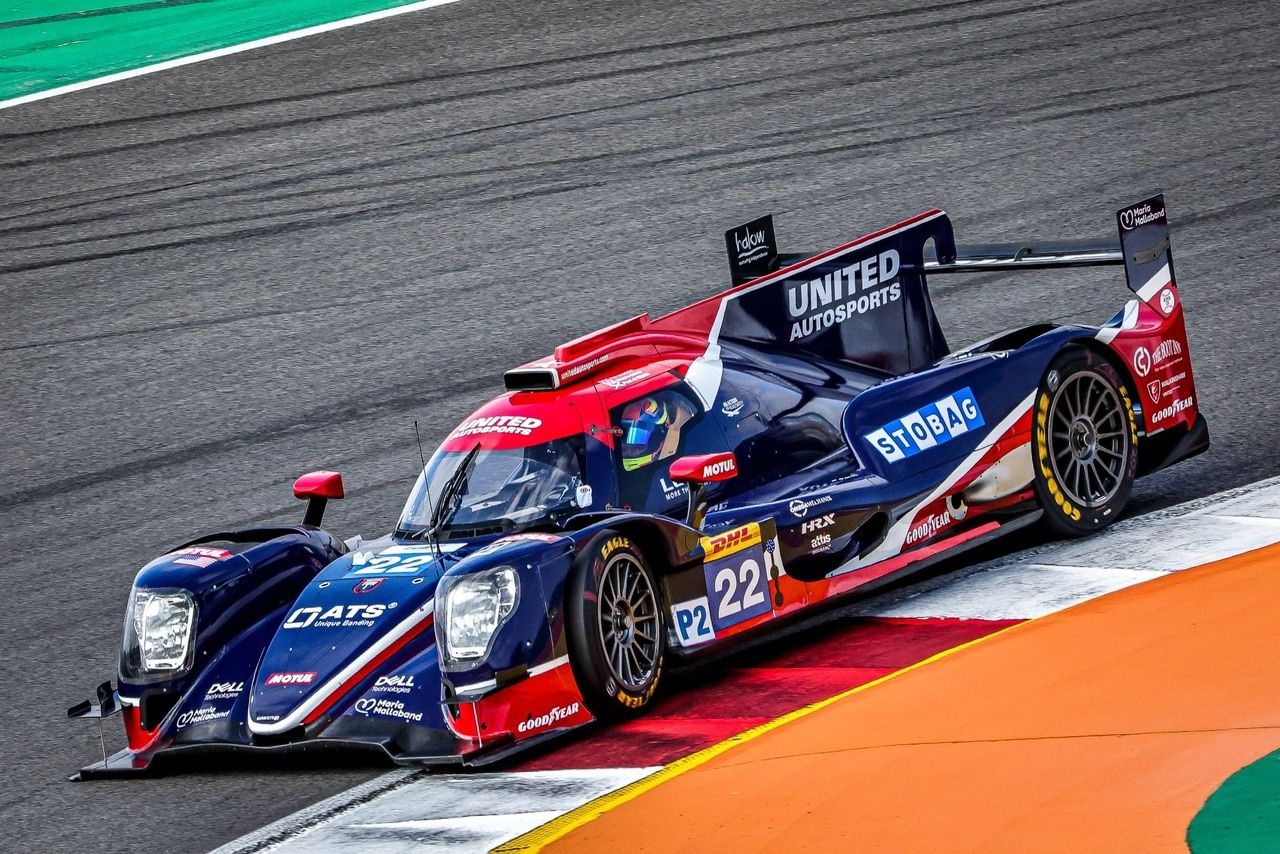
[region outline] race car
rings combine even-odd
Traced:
[[[67,714],[100,719],[122,711],[128,747],[82,769],[74,780],[183,767],[183,758],[210,751],[290,751],[342,745],[367,749],[407,765],[484,765],[596,721],[643,713],[675,660],[692,659],[847,596],[864,593],[1037,520],[1057,536],[1096,532],[1122,514],[1135,478],[1206,450],[1210,438],[1197,399],[1162,195],[1118,211],[1119,245],[1012,246],[958,251],[947,214],[934,209],[815,256],[781,255],[768,216],[726,233],[733,287],[662,317],[637,316],[582,337],[504,375],[506,391],[463,421],[424,464],[392,533],[371,541],[341,539],[320,527],[326,501],[344,497],[340,474],[314,471],[294,483],[294,494],[309,501],[303,524],[216,532],[186,542],[139,570],[128,602],[117,678]],[[948,347],[930,302],[925,276],[1121,264],[1135,297],[1102,326],[1031,323],[954,351]]]

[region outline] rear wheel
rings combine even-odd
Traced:
[[[1085,348],[1069,348],[1056,357],[1042,381],[1036,396],[1033,448],[1035,463],[1034,487],[1044,510],[1044,524],[1056,534],[1082,537],[1107,525],[1119,516],[1129,498],[1137,468],[1137,425],[1130,394],[1117,370],[1105,358]]]
[[[581,553],[568,586],[566,610],[571,665],[588,706],[599,718],[616,718],[639,710],[648,705],[657,688],[663,672],[665,627],[657,581],[638,546],[629,537],[608,529],[591,540]]]

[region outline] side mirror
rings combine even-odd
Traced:
[[[698,527],[701,523],[703,514],[699,512],[701,497],[707,483],[726,481],[738,475],[738,470],[735,454],[731,451],[711,454],[680,457],[669,466],[669,476],[672,481],[689,485],[689,502],[686,523],[692,527]]]
[[[302,524],[316,527],[320,526],[328,499],[341,499],[345,496],[341,473],[321,470],[308,473],[298,478],[293,485],[293,491],[296,498],[309,500]]]

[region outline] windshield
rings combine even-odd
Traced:
[[[580,435],[522,448],[484,449],[478,444],[460,451],[437,451],[418,478],[397,525],[400,535],[424,536],[436,525],[435,534],[446,539],[522,531],[538,527],[555,527],[578,511],[578,489],[583,483],[585,443]]]

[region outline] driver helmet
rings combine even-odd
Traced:
[[[623,432],[621,452],[623,468],[627,471],[633,471],[654,462],[673,421],[673,412],[668,404],[648,395],[627,405],[623,411],[621,422]]]

